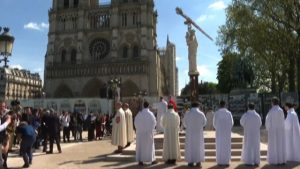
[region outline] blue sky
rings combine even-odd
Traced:
[[[159,48],[166,45],[167,34],[170,40],[176,45],[177,59],[177,66],[179,70],[179,90],[189,81],[188,74],[187,45],[186,47],[185,35],[187,28],[184,24],[184,19],[175,13],[175,9],[177,6],[182,8],[185,14],[189,16],[204,30],[215,40],[212,42],[198,31],[197,32],[198,47],[197,60],[198,69],[200,72],[199,80],[216,82],[217,64],[221,59],[216,42],[217,33],[219,26],[225,23],[225,8],[232,1],[228,0],[155,0],[155,6],[158,12],[158,22],[157,29],[158,35],[157,39]],[[52,4],[52,0],[0,0],[0,26],[8,26],[11,33],[15,38],[13,53],[9,63],[10,67],[15,67],[27,69],[33,72],[39,72],[43,78],[44,60],[48,38],[47,36],[48,30],[48,11]]]

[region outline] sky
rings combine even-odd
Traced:
[[[189,82],[188,71],[188,50],[185,38],[187,27],[184,23],[184,18],[176,14],[175,9],[178,6],[206,32],[214,39],[214,41],[208,40],[203,34],[196,30],[196,36],[198,41],[197,66],[200,73],[199,79],[203,81],[214,82],[218,83],[216,78],[217,72],[217,64],[221,59],[220,53],[216,44],[217,33],[220,26],[224,24],[226,19],[225,14],[225,9],[232,0],[155,0],[155,7],[158,13],[157,38],[158,45],[161,49],[166,46],[167,36],[169,36],[169,40],[176,45],[176,58],[178,70],[179,84],[179,91]],[[10,32],[15,38],[12,56],[9,58],[10,62],[8,63],[10,67],[16,67],[22,69],[27,69],[33,72],[38,72],[43,79],[44,64],[44,60],[47,47],[48,37],[48,10],[51,8],[52,0],[0,0],[0,26],[10,28]]]

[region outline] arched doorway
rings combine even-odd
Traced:
[[[74,96],[72,90],[65,84],[60,84],[56,89],[54,93],[54,98],[72,98]]]
[[[100,80],[96,78],[92,78],[94,79],[89,80],[85,85],[82,90],[81,95],[83,97],[100,97],[100,93],[103,88],[105,85],[105,83],[104,83]]]
[[[139,88],[138,87],[134,82],[130,80],[126,80],[125,82],[121,84],[121,96],[124,97],[130,97],[134,95],[135,92],[137,94],[139,92]]]

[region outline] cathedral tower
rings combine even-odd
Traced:
[[[121,97],[129,97],[141,91],[147,91],[148,95],[153,96],[159,96],[161,93],[160,78],[160,59],[157,51],[156,38],[156,30],[157,14],[154,8],[154,4],[153,0],[53,0],[52,8],[49,11],[49,28],[47,52],[45,60],[45,88],[47,97],[57,98],[68,97],[106,97],[108,86],[108,81],[114,78],[121,79]]]

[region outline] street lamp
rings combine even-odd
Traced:
[[[115,77],[108,81],[109,88],[112,90],[113,94],[113,98],[115,101],[115,96],[117,93],[118,99],[117,97],[117,101],[120,101],[120,90],[121,78],[117,78]]]
[[[145,90],[140,90],[138,94],[139,98],[139,109],[142,110],[143,108],[144,101],[144,97],[147,95],[147,91]]]
[[[13,43],[15,38],[11,35],[9,33],[9,29],[8,27],[4,27],[3,29],[3,33],[0,36],[0,55],[3,55],[4,58],[2,59],[0,59],[0,64],[3,60],[4,62],[4,67],[8,68],[7,62],[9,62],[8,57],[9,55],[10,57],[12,53]],[[0,34],[2,30],[2,27],[0,27]]]

